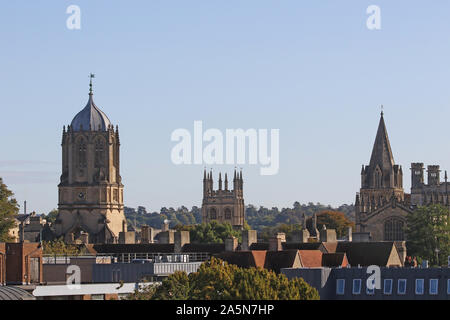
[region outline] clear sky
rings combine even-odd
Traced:
[[[169,154],[175,143],[170,140],[171,132],[179,127],[192,131],[194,120],[202,120],[204,128],[253,128],[280,129],[280,170],[276,176],[260,176],[258,166],[243,166],[245,203],[268,206],[291,206],[294,201],[332,204],[352,203],[359,188],[361,164],[368,164],[379,119],[380,105],[384,105],[385,119],[396,163],[403,165],[405,191],[410,189],[410,163],[440,164],[443,169],[450,169],[450,156],[448,123],[450,115],[450,3],[446,0],[421,1],[249,0],[205,0],[73,1],[3,1],[0,5],[0,174],[20,202],[28,200],[28,209],[42,213],[57,207],[57,186],[61,172],[61,131],[87,103],[89,72],[95,73],[94,94],[95,102],[121,130],[121,168],[126,206],[143,205],[152,210],[168,207],[201,205],[203,165],[173,165]],[[66,8],[73,3],[81,8],[81,30],[68,30]],[[368,30],[366,8],[373,3],[381,8],[381,30]],[[232,173],[234,166],[214,166],[215,178],[219,170]]]

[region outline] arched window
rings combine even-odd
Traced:
[[[225,219],[227,220],[231,220],[232,216],[231,210],[228,208],[226,208],[225,211]]]
[[[214,220],[217,219],[217,213],[215,208],[211,208],[210,211],[210,220]]]
[[[85,141],[83,140],[85,139],[81,139],[78,144],[78,167],[81,168],[85,168],[87,165],[86,150],[87,150]]]
[[[104,142],[102,139],[98,139],[95,143],[95,167],[97,168],[104,167],[105,159],[104,155],[105,153],[105,147]]]
[[[401,220],[397,218],[391,218],[386,221],[384,225],[384,240],[387,241],[403,241],[404,239],[404,222]]]

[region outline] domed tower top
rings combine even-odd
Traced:
[[[92,78],[94,78],[94,74],[90,74],[90,82],[89,99],[86,106],[75,116],[71,123],[71,127],[73,131],[107,131],[111,123],[106,114],[99,109],[95,104],[93,100],[92,82]]]

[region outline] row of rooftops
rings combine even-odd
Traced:
[[[277,255],[278,258],[288,259],[301,251],[306,259],[315,258],[314,263],[305,263],[305,266],[342,266],[342,264],[354,266],[367,266],[371,265],[386,266],[403,266],[403,260],[397,249],[401,243],[389,242],[356,242],[341,241],[337,242],[295,243],[284,242],[279,250],[275,251],[270,249],[270,243],[264,242],[252,243],[247,251],[236,250],[228,252],[225,243],[217,244],[213,243],[209,244],[189,243],[182,246],[179,253],[206,253],[210,256],[214,255],[232,261],[241,261],[243,266],[263,266],[261,259],[261,255]],[[93,255],[141,253],[151,253],[172,254],[175,250],[175,244],[98,244],[94,245],[88,244],[85,248]]]

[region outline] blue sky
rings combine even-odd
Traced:
[[[333,204],[352,203],[359,188],[361,165],[368,163],[379,119],[380,105],[384,104],[385,118],[396,162],[404,167],[404,187],[410,192],[410,163],[440,164],[443,169],[450,169],[450,149],[447,144],[450,97],[450,3],[446,1],[321,1],[275,0],[207,1],[11,1],[0,4],[0,102],[0,173],[19,201],[28,200],[28,209],[46,213],[57,206],[57,186],[60,174],[62,128],[86,105],[89,72],[97,74],[94,85],[95,102],[121,130],[121,169],[125,190],[125,203],[129,206],[143,205],[154,211],[163,206],[201,205],[203,165],[175,166],[170,159],[172,131],[178,128],[193,130],[193,120],[202,120],[204,128],[253,128],[280,129],[280,170],[276,176],[260,176],[258,166],[244,166],[244,191],[246,203],[268,206],[290,206],[294,201]],[[366,8],[373,3],[381,8],[381,30],[370,31],[366,27]],[[81,9],[81,30],[66,29],[66,7],[76,3]],[[232,172],[234,166],[214,166],[215,178],[219,170]]]

